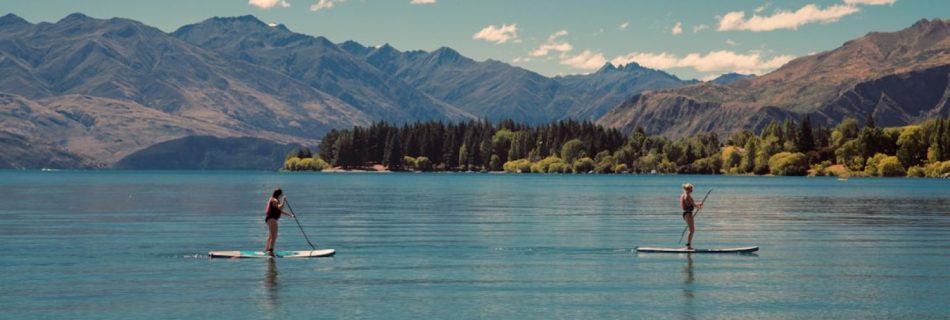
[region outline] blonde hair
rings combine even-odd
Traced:
[[[689,183],[684,183],[682,186],[683,189],[686,190],[692,190],[694,188],[693,184]]]

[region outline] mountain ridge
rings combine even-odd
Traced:
[[[866,93],[900,92],[905,95],[920,95],[920,91],[945,93],[944,80],[930,86],[919,84],[925,78],[930,83],[946,77],[944,66],[950,65],[950,23],[946,20],[929,20],[923,19],[908,28],[894,32],[872,32],[863,37],[848,41],[838,48],[798,58],[767,74],[737,80],[726,85],[704,83],[647,93],[631,98],[599,119],[598,123],[621,129],[627,133],[639,126],[652,128],[651,133],[678,136],[696,134],[700,128],[710,128],[721,133],[728,133],[743,129],[757,127],[752,121],[761,122],[757,119],[741,117],[731,121],[723,121],[722,115],[744,110],[748,114],[754,114],[770,107],[779,108],[782,112],[761,114],[771,120],[782,120],[788,117],[812,116],[818,124],[830,126],[847,116],[862,117],[870,113],[880,117],[879,122],[891,125],[905,125],[933,116],[946,116],[946,108],[939,99],[928,99],[929,106],[894,105],[905,99],[892,99],[882,102],[883,97],[869,97]],[[673,126],[665,127],[644,123],[645,116],[661,110],[695,108],[699,105],[708,106],[701,115],[711,123],[700,127]],[[678,123],[691,123],[698,114],[689,113],[668,121]],[[904,78],[908,85],[882,80],[889,77]]]
[[[283,144],[315,145],[325,131],[386,120],[394,123],[424,120],[453,121],[512,119],[533,125],[568,119],[591,120],[628,131],[638,126],[673,136],[710,130],[722,133],[762,126],[769,121],[808,115],[825,125],[862,112],[880,115],[882,123],[901,123],[946,113],[948,96],[941,77],[949,55],[946,20],[922,20],[899,33],[872,33],[845,43],[843,47],[796,59],[767,75],[740,78],[730,75],[703,84],[632,63],[618,66],[608,63],[590,74],[550,77],[496,60],[476,61],[451,48],[401,51],[389,44],[371,48],[354,41],[335,43],[324,37],[296,33],[282,24],[268,24],[253,16],[213,17],[167,33],[134,20],[121,18],[97,19],[75,12],[54,23],[33,24],[11,13],[0,17],[0,109],[0,123],[14,124],[0,129],[11,146],[37,146],[31,159],[46,155],[77,166],[107,167],[129,154],[161,142],[196,135],[208,135],[222,138],[257,137]],[[914,100],[906,97],[921,89],[930,92]]]

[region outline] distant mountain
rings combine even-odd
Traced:
[[[706,83],[634,96],[599,119],[599,123],[629,131],[641,126],[653,133],[682,136],[709,130],[726,133],[742,129],[756,129],[768,121],[810,115],[818,124],[831,125],[848,116],[862,118],[871,112],[880,125],[904,125],[937,116],[947,116],[950,91],[948,84],[950,60],[950,21],[937,19],[919,21],[909,28],[893,33],[873,33],[845,43],[841,48],[796,59],[769,74],[739,80],[724,86],[713,83]]]
[[[0,130],[26,138],[33,143],[35,156],[63,152],[77,156],[63,166],[107,166],[131,152],[158,142],[187,135],[256,136],[284,143],[292,142],[312,144],[326,131],[335,127],[370,123],[366,115],[341,100],[278,72],[244,62],[226,59],[215,53],[187,43],[151,27],[126,19],[95,19],[79,14],[73,14],[55,23],[31,24],[13,15],[0,17],[0,86],[0,122],[5,124]],[[35,167],[37,162],[29,162],[19,167]]]
[[[478,62],[464,56],[450,48],[443,47],[431,52],[419,51],[402,52],[387,44],[376,48],[368,48],[351,41],[340,44],[341,48],[363,59],[380,70],[397,78],[422,91],[476,115],[494,121],[509,119],[536,124],[565,119],[595,119],[625,99],[641,91],[671,88],[691,83],[661,71],[643,68],[635,64],[618,68],[608,63],[599,71],[591,74],[549,78],[534,72],[493,60]]]
[[[225,59],[207,50],[186,43],[156,29],[131,20],[117,18],[106,20],[95,19],[79,14],[72,14],[54,24],[46,23],[23,25],[22,20],[10,15],[0,19],[0,24],[14,23],[20,27],[0,30],[0,72],[8,76],[0,83],[0,92],[16,94],[29,99],[38,99],[73,94],[132,101],[152,109],[218,124],[235,129],[261,129],[277,133],[313,138],[318,137],[336,122],[366,122],[365,115],[338,99],[278,72],[241,61]]]
[[[662,71],[646,68],[632,62],[626,65],[615,66],[609,62],[596,72],[588,75],[573,75],[554,78],[563,85],[573,88],[576,92],[569,92],[561,98],[565,100],[571,99],[574,103],[568,115],[569,118],[595,120],[633,95],[646,91],[667,89],[697,83],[695,80],[682,80],[672,75]]]
[[[748,75],[731,72],[730,73],[723,74],[716,78],[707,82],[720,85],[727,85],[732,83],[736,81],[751,77],[754,75]]]
[[[0,123],[11,124],[0,129],[2,146],[22,151],[19,159],[57,158],[50,163],[63,166],[108,167],[134,152],[163,141],[196,135],[263,138],[284,144],[314,145],[327,130],[384,121],[399,123],[426,120],[459,121],[482,118],[538,123],[570,118],[594,119],[629,96],[641,91],[674,87],[687,83],[663,72],[629,66],[622,68],[610,67],[589,75],[551,78],[497,61],[474,61],[447,47],[432,52],[416,51],[401,52],[387,45],[373,49],[351,41],[335,44],[325,38],[294,33],[283,25],[270,26],[252,16],[213,18],[181,28],[170,34],[129,19],[97,19],[76,13],[54,23],[32,24],[10,13],[0,18],[0,105]],[[0,164],[26,168],[42,162],[11,161]]]
[[[475,61],[448,47],[431,51],[400,51],[388,45],[368,47],[352,41],[335,44],[327,39],[295,33],[282,25],[270,26],[251,16],[210,19],[181,28],[170,34],[129,19],[94,19],[81,14],[70,15],[55,23],[32,24],[10,13],[0,18],[0,145],[7,153],[0,157],[0,167],[109,167],[135,152],[162,142],[190,136],[212,136],[220,138],[255,137],[283,145],[292,143],[313,147],[327,130],[384,121],[399,123],[421,120],[460,121],[483,118],[540,124],[563,119],[596,119],[599,123],[629,130],[641,125],[653,133],[684,135],[710,130],[723,132],[760,127],[770,120],[811,114],[818,123],[833,123],[844,117],[873,113],[882,125],[901,124],[948,113],[947,67],[950,56],[947,21],[925,20],[897,33],[874,33],[849,42],[838,49],[797,59],[769,74],[752,78],[729,74],[708,83],[686,80],[632,63],[621,67],[608,64],[593,74],[550,77],[494,60]]]
[[[370,120],[384,120],[398,122],[421,120],[443,120],[456,121],[476,118],[450,104],[434,98],[401,81],[393,81],[390,76],[350,54],[325,38],[309,36],[292,32],[282,25],[271,27],[251,15],[232,18],[212,18],[197,24],[187,25],[175,31],[172,35],[191,44],[213,51],[234,61],[239,61],[273,70],[302,82],[311,87],[330,94],[356,108]]]
[[[189,136],[183,138],[162,142],[138,151],[127,156],[117,162],[113,167],[120,169],[181,170],[275,170],[282,167],[284,158],[287,153],[301,147],[295,144],[285,145],[262,139],[245,137],[241,138],[219,138],[211,136]]]

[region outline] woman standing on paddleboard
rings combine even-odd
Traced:
[[[696,204],[691,195],[694,186],[690,183],[686,183],[682,185],[684,191],[680,198],[680,204],[683,211],[683,219],[687,224],[689,232],[688,240],[686,245],[688,249],[693,249],[691,244],[695,230],[695,226],[693,216],[693,210],[702,207],[702,203]]]
[[[269,233],[266,241],[265,250],[265,254],[272,256],[274,256],[274,247],[278,234],[278,226],[277,222],[282,214],[293,217],[292,213],[283,212],[282,209],[284,206],[286,199],[282,194],[282,190],[278,188],[273,191],[272,196],[268,201],[265,212],[265,223],[267,226]]]

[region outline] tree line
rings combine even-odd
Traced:
[[[916,125],[879,129],[869,114],[862,123],[850,117],[832,128],[813,126],[809,117],[770,123],[758,133],[746,130],[733,133],[723,141],[716,133],[702,133],[695,136],[675,139],[648,134],[640,127],[629,135],[585,121],[566,120],[544,125],[532,126],[507,120],[494,124],[487,121],[473,121],[458,123],[420,122],[398,126],[382,122],[363,127],[330,131],[321,141],[316,154],[305,148],[288,154],[284,170],[322,170],[327,168],[360,169],[379,164],[391,170],[444,171],[504,171],[518,173],[670,173],[871,176],[941,176],[950,172],[950,119],[932,119]]]

